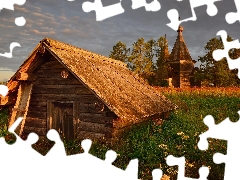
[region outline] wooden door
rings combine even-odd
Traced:
[[[61,136],[65,138],[67,140],[73,140],[74,136],[73,123],[73,103],[59,102],[52,102],[52,128],[57,130]]]

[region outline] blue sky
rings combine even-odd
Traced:
[[[48,37],[68,43],[103,55],[108,56],[114,44],[120,41],[124,42],[130,49],[134,41],[143,36],[147,41],[151,38],[156,39],[166,34],[169,42],[169,51],[171,51],[178,33],[165,25],[170,22],[167,16],[167,11],[174,7],[180,12],[181,20],[191,16],[190,5],[188,1],[180,2],[176,2],[176,0],[161,0],[161,10],[157,12],[146,12],[144,8],[140,8],[136,10],[131,9],[131,0],[122,0],[122,5],[125,10],[125,13],[105,20],[100,22],[96,22],[95,12],[85,13],[82,9],[83,0],[76,0],[72,2],[65,0],[26,0],[25,4],[21,6],[15,5],[15,11],[3,9],[0,13],[0,53],[9,52],[9,46],[11,42],[19,42],[21,46],[14,49],[13,54],[14,57],[10,59],[0,56],[0,80],[10,78],[31,52],[34,48],[44,37]],[[183,23],[184,30],[183,34],[191,55],[193,59],[197,60],[199,56],[203,55],[205,51],[203,47],[210,38],[216,37],[216,33],[220,30],[224,29],[235,39],[239,39],[239,22],[230,25],[226,23],[225,17],[226,13],[237,11],[233,0],[224,0],[221,2],[216,2],[219,11],[217,15],[213,17],[208,16],[206,12],[206,5],[195,9],[198,18],[197,21]],[[25,17],[26,25],[22,27],[16,26],[14,22],[15,18],[21,16]],[[104,6],[113,4],[119,2],[119,0],[101,0]]]

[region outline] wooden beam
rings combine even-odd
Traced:
[[[13,97],[8,97],[10,96],[2,97],[4,96],[0,97],[0,106],[13,105],[14,105],[15,102]]]
[[[31,96],[32,90],[32,86],[34,85],[30,84],[30,85],[26,83],[22,82],[19,87],[18,91],[17,98],[15,105],[12,111],[11,116],[9,120],[9,128],[13,124],[18,117],[23,117],[23,120],[20,126],[16,130],[19,135],[22,133],[26,117]]]
[[[16,79],[22,81],[34,81],[36,78],[37,77],[33,74],[32,73],[18,72],[16,76]]]

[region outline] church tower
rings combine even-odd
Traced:
[[[193,72],[194,66],[195,61],[193,60],[192,59],[189,52],[185,42],[182,34],[183,30],[184,30],[182,26],[179,26],[178,31],[177,29],[178,34],[177,38],[169,58],[168,61],[169,64],[171,68],[170,78],[172,78],[172,83],[171,81],[172,86],[177,87],[181,87],[179,88],[186,87],[190,87],[192,86],[191,74]]]

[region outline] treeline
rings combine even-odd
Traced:
[[[168,42],[165,36],[161,36],[158,40],[151,39],[146,41],[142,38],[137,39],[137,41],[133,43],[131,48],[127,47],[124,43],[120,41],[115,44],[110,52],[109,57],[126,63],[128,68],[136,73],[141,77],[147,80],[150,85],[159,86],[168,86],[168,78],[171,73],[171,69],[168,60],[170,55],[168,48]],[[213,38],[209,40],[204,48],[206,51],[206,55],[198,57],[198,62],[200,62],[200,67],[195,67],[193,76],[195,81],[201,81],[202,86],[209,86],[209,85],[217,87],[240,86],[240,81],[237,75],[237,70],[229,70],[228,64],[226,58],[219,61],[215,61],[212,56],[212,51],[219,49],[225,49],[221,38]],[[232,49],[229,53],[230,57],[233,59],[240,57],[240,49]],[[228,41],[234,40],[229,36],[228,37]]]
[[[237,75],[238,69],[230,70],[228,64],[226,57],[219,61],[214,60],[212,54],[214,50],[220,49],[224,49],[224,45],[221,38],[211,38],[207,43],[204,48],[206,50],[206,54],[203,56],[198,58],[198,60],[201,64],[198,71],[194,73],[195,78],[201,80],[202,84],[206,86],[210,83],[217,87],[239,86],[240,86],[240,80]],[[240,57],[240,49],[232,49],[229,51],[229,55],[231,59],[236,59]],[[226,41],[233,41],[232,37],[228,36]]]
[[[153,85],[162,86],[167,86],[166,80],[168,76],[169,66],[166,60],[169,58],[168,47],[168,43],[165,37],[161,36],[158,40],[151,39],[145,42],[144,38],[140,38],[132,44],[132,49],[128,48],[124,43],[120,41],[115,44],[109,56],[111,58],[122,61],[126,63],[129,69],[137,73],[141,77],[147,80],[149,84]]]

